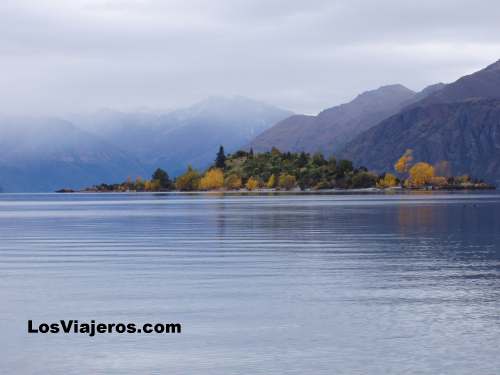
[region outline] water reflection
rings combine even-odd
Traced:
[[[500,295],[500,199],[498,195],[317,195],[255,195],[114,194],[108,195],[68,195],[0,196],[0,332],[0,373],[80,373],[265,374],[274,373],[309,374],[354,373],[385,374],[416,373],[493,374],[500,366],[497,350],[500,333],[498,314]],[[25,334],[26,319],[46,320],[67,318],[138,321],[182,321],[186,331],[179,337],[111,336],[92,339],[72,336],[29,336]]]

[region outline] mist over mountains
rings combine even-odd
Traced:
[[[250,141],[253,137],[282,119],[291,115],[291,112],[249,99],[241,97],[224,98],[213,97],[187,108],[161,114],[143,112],[137,113],[124,113],[107,110],[88,115],[74,115],[65,120],[54,118],[22,118],[8,117],[0,118],[0,187],[7,192],[26,192],[53,191],[62,187],[79,188],[99,183],[122,181],[128,177],[149,177],[155,168],[160,167],[175,175],[184,170],[188,164],[202,169],[212,162],[219,147],[222,143],[228,152],[241,148]]]
[[[94,181],[121,178],[125,175],[133,173],[142,173],[144,169],[137,159],[90,133],[79,129],[70,122],[58,119],[17,118],[5,117],[0,119],[0,127],[2,134],[0,141],[0,185],[3,191],[10,192],[27,192],[52,191],[59,186],[77,186],[84,181]]]

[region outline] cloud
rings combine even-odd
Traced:
[[[169,108],[188,104],[209,95],[239,94],[263,100],[300,112],[312,113],[354,97],[359,92],[389,83],[402,83],[415,90],[440,80],[451,81],[500,58],[500,24],[496,17],[500,12],[500,3],[492,0],[478,2],[455,0],[407,2],[390,0],[319,0],[315,1],[281,0],[173,0],[169,1],[151,0],[17,0],[1,2],[0,45],[0,112],[26,112],[55,114],[109,107],[127,110],[139,107]]]

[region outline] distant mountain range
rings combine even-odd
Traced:
[[[352,160],[358,165],[380,172],[393,170],[394,162],[409,148],[413,149],[415,159],[432,163],[444,160],[448,161],[454,174],[468,174],[493,182],[500,181],[500,115],[498,111],[498,101],[500,97],[500,60],[484,69],[449,84],[438,83],[416,93],[400,85],[385,86],[362,94],[349,103],[327,109],[316,116],[294,115],[278,123],[255,138],[248,146],[260,151],[268,150],[274,146],[283,151],[295,151],[318,152]]]
[[[145,170],[137,159],[93,135],[76,127],[69,122],[57,119],[9,118],[0,118],[1,137],[0,142],[0,186],[4,192],[35,192],[52,191],[58,187],[65,186],[78,186],[85,182],[116,180],[128,175],[142,174]]]
[[[444,160],[448,161],[453,174],[467,174],[494,182],[500,182],[500,60],[484,69],[449,84],[437,83],[417,93],[401,85],[391,85],[363,93],[350,102],[327,109],[315,116],[300,115],[243,97],[221,98],[210,98],[187,108],[162,114],[145,112],[125,113],[107,110],[88,115],[69,116],[64,120],[55,118],[45,119],[0,117],[0,189],[9,192],[21,192],[52,191],[61,187],[78,188],[104,182],[115,182],[138,176],[148,177],[156,167],[165,168],[173,177],[181,172],[190,164],[196,168],[205,168],[212,162],[220,145],[224,145],[227,153],[244,147],[259,152],[276,147],[283,151],[295,151],[318,152],[352,160],[357,165],[379,172],[392,170],[395,162],[407,148],[411,148],[415,159],[432,163]]]
[[[207,99],[188,108],[161,114],[143,112],[133,113],[124,113],[106,110],[89,115],[74,115],[65,120],[58,119],[14,118],[0,118],[0,188],[7,192],[26,192],[53,191],[62,187],[79,188],[99,183],[122,181],[129,176],[134,179],[138,176],[149,177],[155,168],[160,167],[175,175],[184,170],[189,163],[198,168],[205,168],[214,159],[220,145],[224,145],[229,153],[242,147],[258,134],[284,118],[290,116],[291,112],[243,97],[222,98],[216,97]]]
[[[213,160],[220,145],[225,147],[226,152],[233,152],[245,145],[253,138],[279,121],[293,113],[250,99],[237,96],[232,98],[211,97],[190,107],[158,115],[144,113],[126,114],[109,111],[102,111],[87,117],[81,116],[71,119],[79,128],[86,129],[110,143],[134,156],[149,170],[160,166],[175,176],[184,170],[188,164],[198,168],[206,167],[209,162]]]

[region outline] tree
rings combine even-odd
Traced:
[[[223,169],[215,168],[207,171],[200,181],[199,188],[202,190],[213,190],[222,188],[224,184],[224,174],[222,170]]]
[[[353,176],[351,181],[353,189],[354,188],[368,188],[373,187],[375,186],[377,181],[377,177],[375,174],[368,172],[363,171],[358,173]]]
[[[296,185],[296,177],[288,174],[284,174],[280,176],[279,181],[279,187],[286,190],[289,190],[295,187]]]
[[[170,180],[169,176],[167,172],[160,168],[157,168],[154,172],[152,176],[152,180],[158,182],[159,189],[170,189],[172,184]]]
[[[236,190],[241,188],[242,186],[242,180],[240,176],[234,173],[232,173],[225,178],[224,185],[225,187],[230,190]]]
[[[182,175],[177,178],[175,184],[177,190],[184,191],[191,191],[198,190],[199,188],[200,177],[198,172],[189,165],[187,171]]]
[[[226,157],[225,155],[223,146],[221,145],[217,154],[215,162],[215,166],[216,168],[225,169],[225,165]]]
[[[259,187],[259,183],[258,179],[257,179],[252,176],[252,177],[249,178],[246,184],[246,188],[250,191],[254,190]]]
[[[327,164],[327,161],[324,159],[323,154],[319,153],[315,153],[313,156],[312,161],[316,166],[322,166]]]
[[[335,157],[333,156],[332,156],[328,159],[328,163],[329,169],[333,172],[335,172],[337,167],[337,161]]]
[[[267,188],[271,189],[276,187],[276,176],[273,174],[272,174],[267,181],[266,185],[267,187]]]
[[[308,163],[308,156],[305,152],[301,152],[299,157],[297,161],[297,167],[300,168],[304,168]]]
[[[397,172],[401,174],[407,173],[409,171],[411,164],[413,160],[413,150],[409,149],[408,148],[405,152],[395,164],[394,167]]]
[[[143,191],[145,188],[145,184],[141,177],[139,175],[136,179],[135,184],[135,190],[138,191]]]
[[[409,177],[406,182],[408,187],[420,187],[430,183],[435,175],[433,166],[427,163],[419,162],[414,165],[414,166],[410,168],[409,173]]]
[[[159,180],[146,180],[144,183],[144,190],[147,191],[156,191],[160,190],[160,185]]]
[[[353,171],[353,165],[351,161],[347,160],[340,160],[337,168],[339,170],[339,174],[342,176],[349,172]]]
[[[397,185],[397,179],[393,174],[389,173],[385,173],[384,177],[379,179],[379,180],[377,183],[377,187],[382,188],[388,188],[393,187]]]

